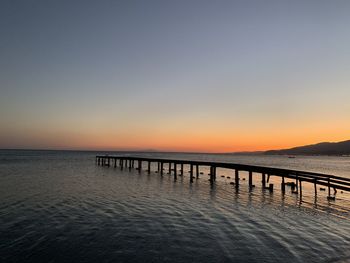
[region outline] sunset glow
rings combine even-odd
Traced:
[[[2,37],[0,70],[0,148],[108,150],[143,150],[213,152],[257,151],[284,148],[326,141],[340,141],[349,139],[350,129],[350,65],[349,2],[343,1],[336,5],[327,0],[314,6],[315,1],[292,1],[288,2],[264,1],[217,1],[143,2],[138,4],[115,2],[92,3],[60,1],[35,5],[29,1],[17,7],[6,1],[1,4],[0,15]]]

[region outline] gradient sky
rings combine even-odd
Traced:
[[[350,139],[350,1],[295,0],[291,1],[206,1],[202,0],[170,1],[61,1],[2,0],[0,4],[0,148],[85,149],[154,149],[172,151],[195,151],[218,152],[275,149],[325,141],[338,141]]]

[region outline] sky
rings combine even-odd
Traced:
[[[13,149],[148,150],[212,152],[226,152],[277,149],[326,141],[340,141],[350,139],[350,1],[344,0],[325,1],[321,0],[232,1],[218,0],[141,1],[37,0],[2,0],[0,6],[0,148]]]

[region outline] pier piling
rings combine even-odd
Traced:
[[[236,169],[235,172],[235,185],[237,189],[239,186],[239,170]]]

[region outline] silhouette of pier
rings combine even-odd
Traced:
[[[272,176],[281,178],[281,190],[284,195],[286,189],[286,185],[290,186],[293,193],[299,194],[302,198],[302,183],[306,182],[314,185],[314,192],[317,197],[317,185],[327,187],[319,189],[325,191],[328,187],[328,199],[335,199],[335,195],[338,190],[350,192],[350,178],[346,178],[333,175],[303,171],[259,166],[220,162],[199,161],[166,159],[124,156],[96,155],[96,164],[109,167],[111,166],[130,169],[135,168],[135,161],[137,165],[136,169],[141,172],[143,168],[143,164],[146,164],[145,169],[149,174],[151,171],[151,164],[156,163],[156,172],[162,176],[167,169],[169,174],[174,176],[175,182],[178,176],[184,176],[184,166],[189,169],[189,180],[192,184],[194,180],[204,173],[199,171],[201,167],[209,167],[209,181],[213,184],[216,180],[218,168],[229,169],[233,171],[234,182],[231,183],[238,189],[240,185],[240,172],[248,172],[248,186],[251,188],[255,187],[253,180],[260,176],[260,181],[263,189],[267,189],[272,192],[274,185],[268,182]],[[334,189],[334,195],[331,195],[331,189]],[[285,179],[291,179],[292,181],[286,182]]]

